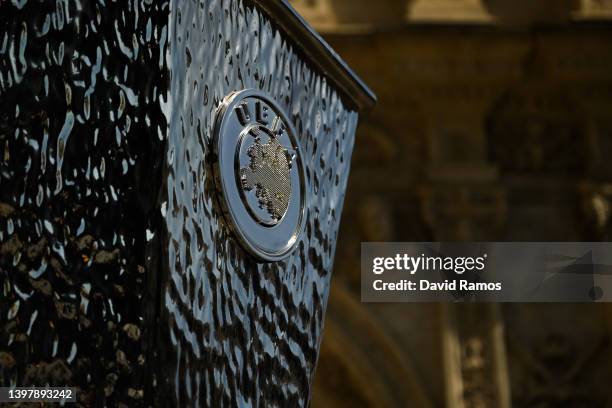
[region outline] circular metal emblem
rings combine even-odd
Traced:
[[[280,260],[289,254],[295,246],[303,229],[305,220],[305,182],[304,169],[300,154],[300,147],[290,122],[280,106],[272,99],[260,91],[250,89],[230,94],[223,102],[218,111],[215,123],[213,150],[216,159],[214,167],[216,184],[221,196],[221,201],[225,215],[243,247],[260,259],[268,261]]]

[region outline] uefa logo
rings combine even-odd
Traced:
[[[216,184],[225,218],[243,247],[260,260],[277,261],[287,256],[294,248],[304,227],[306,203],[306,182],[300,147],[294,130],[288,118],[280,106],[270,97],[258,90],[249,89],[230,94],[222,103],[217,113],[213,142],[214,168]]]

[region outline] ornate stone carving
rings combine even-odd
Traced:
[[[609,316],[606,317],[604,309],[592,304],[574,305],[541,305],[507,305],[504,310],[504,316],[507,327],[506,338],[509,357],[513,406],[522,407],[581,407],[590,408],[609,406],[609,380],[612,375],[612,349],[610,345]]]

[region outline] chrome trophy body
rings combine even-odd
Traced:
[[[307,406],[321,338],[337,237],[359,110],[372,106],[375,98],[317,34],[282,0],[115,1],[39,1],[0,2],[0,297],[0,386],[76,386],[77,402],[84,406]]]

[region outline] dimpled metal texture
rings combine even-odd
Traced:
[[[163,319],[169,319],[167,387],[174,392],[172,405],[290,407],[307,405],[321,338],[340,216],[348,175],[357,115],[345,106],[339,96],[323,77],[313,70],[269,19],[248,2],[212,0],[184,1],[174,0],[171,5],[170,40],[172,74],[167,159],[167,209],[169,280],[164,284]],[[307,212],[306,227],[294,252],[281,262],[259,263],[242,249],[224,222],[215,189],[209,156],[216,109],[227,94],[247,88],[256,88],[268,93],[280,104],[294,124],[301,147],[306,175]]]
[[[155,247],[162,222],[158,202],[164,152],[167,124],[161,108],[161,95],[167,95],[166,45],[169,3],[161,1],[20,1],[0,1],[0,386],[75,386],[80,406],[145,406],[155,377],[149,374],[154,354],[152,328],[159,300],[155,267],[160,247]]]
[[[300,56],[294,48],[252,4],[233,1],[15,1],[0,1],[0,314],[0,386],[29,385],[75,386],[81,406],[307,406],[321,335],[343,196],[346,186],[357,114],[347,109],[332,88]],[[241,249],[222,217],[211,171],[210,148],[215,111],[226,95],[245,88],[258,88],[268,93],[285,109],[297,130],[306,169],[308,202],[306,228],[295,251],[282,262],[259,263]]]

